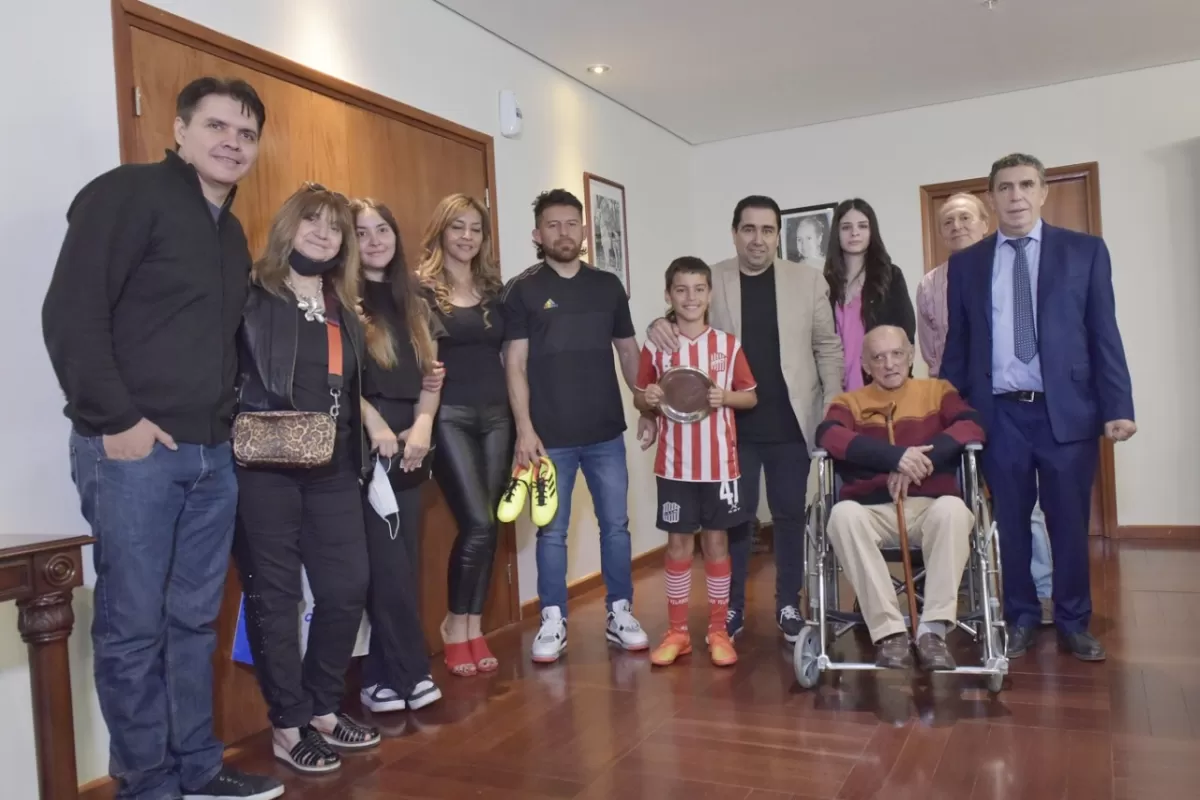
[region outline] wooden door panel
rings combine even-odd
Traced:
[[[356,107],[347,107],[347,118],[349,191],[356,197],[371,197],[389,206],[397,218],[409,264],[415,268],[420,259],[420,244],[425,227],[439,200],[452,193],[462,192],[482,200],[486,191],[487,177],[483,151]]]
[[[267,121],[256,164],[239,186],[234,209],[246,232],[252,255],[262,253],[272,217],[286,198],[308,179],[351,196],[371,195],[391,206],[397,215],[410,261],[416,262],[420,234],[436,203],[445,195],[460,190],[482,199],[488,184],[485,150],[355,106],[135,27],[130,30],[133,83],[139,90],[140,113],[127,128],[135,161],[158,161],[174,144],[172,125],[176,96],[185,84],[201,74],[241,77],[253,85],[267,107]],[[231,660],[232,649],[242,591],[235,570],[230,569],[216,626],[219,641],[214,659],[214,707],[216,736],[230,744],[267,727],[266,708],[252,670]],[[423,527],[424,557],[420,575],[424,631],[434,653],[442,648],[438,628],[446,608],[446,568],[449,550],[457,531],[448,507],[433,482],[426,488]],[[504,526],[497,551],[495,574],[485,616],[485,631],[516,621],[515,576],[509,581],[510,564],[515,570],[515,537],[512,526]]]
[[[1049,224],[1067,229],[1098,235],[1099,209],[1092,207],[1092,196],[1098,196],[1098,187],[1092,187],[1091,182],[1097,180],[1095,170],[1072,168],[1048,170],[1047,181],[1049,188],[1047,200],[1042,210],[1043,218]],[[965,191],[979,197],[989,209],[986,178],[977,180],[944,185],[926,192],[924,206],[926,210],[925,230],[928,255],[925,266],[926,272],[945,262],[949,256],[949,251],[940,237],[936,215],[942,205],[951,195]],[[1097,474],[1092,487],[1089,535],[1104,536],[1105,517],[1104,510],[1104,461],[1097,468]],[[989,219],[989,234],[994,233],[997,225],[994,212]],[[1112,447],[1106,440],[1102,440],[1102,448]]]

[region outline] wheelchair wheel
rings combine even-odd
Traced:
[[[806,625],[802,629],[794,646],[793,663],[796,679],[800,686],[805,689],[810,689],[816,686],[820,678],[820,672],[817,662],[820,646],[818,629],[811,625]]]
[[[986,684],[989,693],[995,695],[1001,693],[1003,686],[1004,675],[998,673],[996,674],[988,674]]]

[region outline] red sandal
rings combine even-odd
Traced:
[[[460,642],[458,643],[446,643],[444,647],[444,656],[446,667],[451,674],[461,677],[470,677],[476,675],[478,671],[473,656],[469,642]]]
[[[470,650],[471,658],[475,664],[478,672],[483,673],[492,672],[497,670],[499,665],[498,660],[491,652],[484,638],[481,636],[469,640],[467,644]]]

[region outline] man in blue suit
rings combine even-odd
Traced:
[[[1088,631],[1091,613],[1088,541],[1091,490],[1099,456],[1099,435],[1123,442],[1136,433],[1130,376],[1116,319],[1109,252],[1102,239],[1048,225],[1040,217],[1048,192],[1043,164],[1032,156],[1014,153],[992,164],[988,192],[998,220],[998,232],[950,258],[948,280],[948,332],[940,376],[952,383],[981,416],[989,438],[982,460],[991,491],[1005,562],[1018,567],[1030,564],[1032,536],[1029,520],[1039,488],[1052,548],[1054,615],[1061,645],[1083,661],[1103,661],[1106,650]],[[1041,613],[1030,570],[1005,569],[1003,583],[1010,658],[1024,654],[1031,646]]]

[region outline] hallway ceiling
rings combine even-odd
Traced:
[[[699,143],[1012,91],[1200,58],[1200,1],[1181,0],[996,0],[992,10],[979,0],[459,0],[437,2],[689,142]],[[611,72],[595,76],[585,69],[596,62],[612,66]]]

